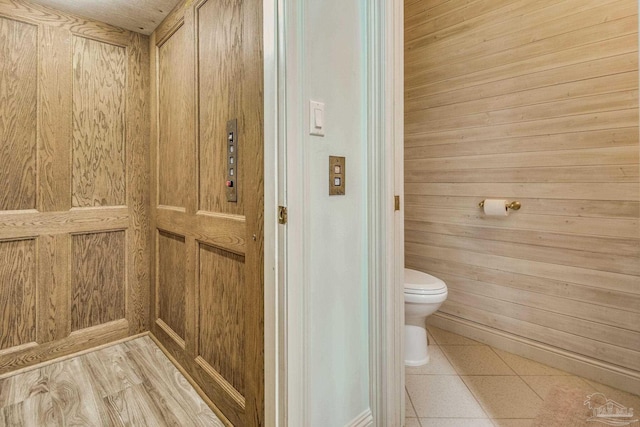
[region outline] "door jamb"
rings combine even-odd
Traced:
[[[286,372],[280,369],[282,332],[279,321],[281,306],[278,290],[279,281],[278,276],[279,272],[278,253],[279,247],[277,215],[279,182],[278,177],[279,170],[278,153],[279,130],[278,121],[278,20],[277,0],[263,0],[263,56],[264,96],[264,382],[264,418],[266,427],[274,427],[286,424],[281,423],[283,399],[281,381]]]
[[[369,252],[370,390],[370,398],[375,426],[402,426],[404,421],[404,296],[402,283],[404,279],[404,198],[403,144],[404,120],[403,96],[404,76],[403,0],[385,1],[372,2],[369,8],[368,51],[368,98],[369,102],[368,123],[369,145]],[[399,210],[395,210],[394,196],[400,196]]]

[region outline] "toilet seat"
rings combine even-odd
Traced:
[[[404,294],[421,295],[438,295],[447,293],[447,287],[444,281],[427,273],[422,272],[405,268],[404,289]]]

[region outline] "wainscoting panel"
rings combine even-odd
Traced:
[[[126,253],[125,244],[126,235],[124,231],[102,233],[82,234],[72,236],[71,290],[72,294],[71,330],[75,331],[124,318],[126,289],[125,258]]]
[[[125,48],[80,37],[73,36],[73,190],[72,199],[74,207],[111,206],[125,205],[125,139],[124,130],[126,59],[126,52]]]
[[[184,71],[185,61],[190,60],[185,56],[189,54],[184,48],[188,35],[187,30],[181,27],[176,30],[158,49],[158,80],[159,120],[160,126],[158,134],[158,154],[158,201],[160,205],[184,208],[186,204],[187,177],[189,173],[188,153],[183,144],[190,144],[193,139],[193,119],[189,115],[192,110],[193,75]]]
[[[185,309],[186,257],[185,241],[184,237],[160,231],[157,240],[157,276],[158,284],[157,288],[158,316],[178,337],[184,346],[185,332]]]
[[[37,196],[36,171],[36,154],[37,150],[36,129],[37,91],[37,40],[38,26],[0,17],[0,78],[0,114],[3,119],[0,123],[0,163],[2,170],[0,177],[4,187],[0,195],[0,210],[14,210],[35,209]]]
[[[238,116],[242,111],[242,90],[241,85],[244,75],[242,43],[234,43],[230,40],[242,40],[243,22],[242,17],[243,9],[242,2],[228,2],[228,7],[220,7],[218,2],[206,1],[197,10],[199,60],[197,65],[198,69],[199,99],[199,160],[200,180],[199,209],[204,211],[237,214],[244,214],[244,198],[241,194],[237,203],[228,203],[226,199],[226,187],[220,185],[220,177],[225,177],[227,168],[227,145],[220,143],[220,136],[226,134],[227,121],[235,118],[242,119]],[[240,194],[244,190],[245,155],[244,142],[244,134],[240,131],[235,156],[237,167],[236,180]]]
[[[35,342],[36,338],[36,244],[35,239],[0,242],[0,295],[0,321],[2,325],[0,332],[0,351],[13,347]]]
[[[0,375],[129,336],[148,330],[149,294],[149,113],[148,38],[113,27],[20,0],[0,0],[0,157],[2,185],[0,194]]]
[[[244,391],[244,316],[243,292],[245,288],[244,277],[244,257],[205,245],[200,245],[199,257],[200,261],[199,275],[200,303],[199,311],[200,341],[198,348],[201,357],[232,386],[242,395]]]

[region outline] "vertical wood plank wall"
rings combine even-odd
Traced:
[[[123,338],[148,330],[149,282],[149,110],[148,37],[18,0],[0,0],[0,375],[37,363]]]
[[[406,266],[440,276],[449,286],[449,297],[433,320],[453,325],[459,322],[546,348],[605,368],[612,372],[640,381],[640,268],[638,90],[638,3],[634,0],[473,1],[405,0],[405,128]],[[477,204],[487,197],[522,201],[522,209],[505,218],[485,217]]]
[[[263,322],[263,186],[262,5],[260,0],[197,0],[180,3],[151,36],[152,111],[151,150],[152,167],[151,206],[153,238],[151,334],[210,399],[222,419],[236,426],[260,426],[264,423]],[[237,150],[233,153],[238,202],[227,202],[226,187],[228,161],[227,120],[238,120]]]

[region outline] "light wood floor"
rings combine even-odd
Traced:
[[[188,382],[148,336],[130,341],[0,380],[0,426],[154,426],[208,426],[223,427],[222,423],[199,396]]]

